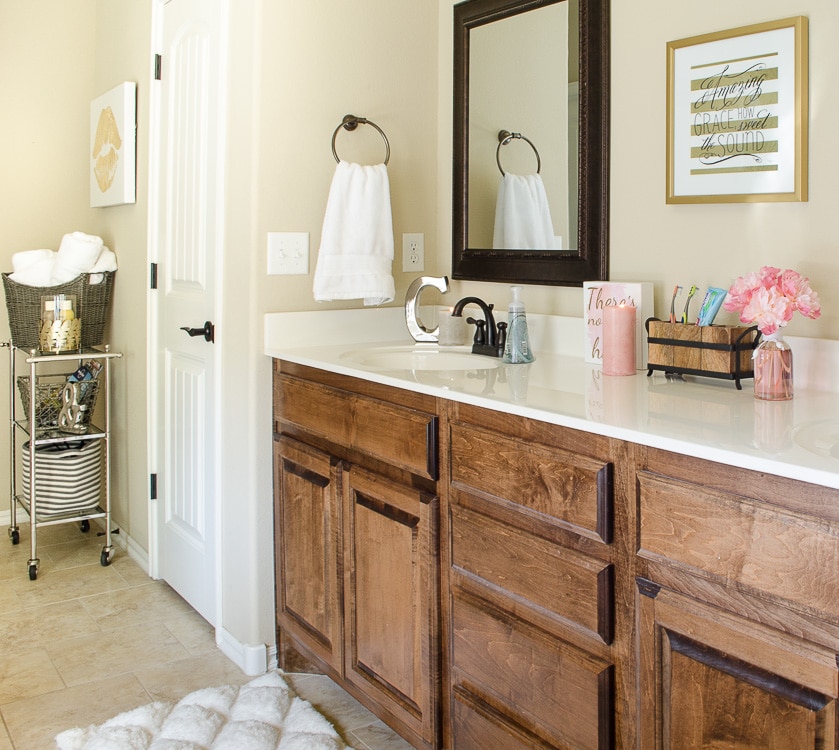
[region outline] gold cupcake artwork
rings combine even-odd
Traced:
[[[90,203],[94,208],[135,202],[136,94],[136,83],[125,82],[91,102],[91,144],[89,156],[91,162]]]

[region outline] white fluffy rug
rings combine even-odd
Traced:
[[[295,695],[279,672],[269,672],[240,687],[226,686],[202,689],[189,694],[178,702],[155,702],[120,714],[100,725],[66,730],[55,738],[59,750],[345,750],[349,750],[331,724],[307,702]]]

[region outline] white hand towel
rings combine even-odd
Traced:
[[[499,186],[496,207],[493,248],[498,249],[556,249],[557,245],[544,184],[539,174],[525,175],[516,175],[508,173],[503,176]]]
[[[104,246],[101,237],[86,234],[81,232],[74,232],[63,235],[52,271],[52,284],[58,284],[65,283],[75,278],[81,273],[90,272],[99,258]]]
[[[314,281],[314,300],[319,301],[362,298],[365,305],[378,305],[392,301],[395,295],[392,267],[394,249],[391,206],[388,175],[385,164],[365,166],[340,161],[337,166],[331,185],[324,218],[321,241]]]

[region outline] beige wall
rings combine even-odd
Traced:
[[[113,479],[114,519],[143,549],[148,547],[145,392],[145,326],[147,138],[145,123],[148,117],[148,43],[150,31],[150,0],[56,0],[20,3],[13,0],[0,0],[0,144],[4,178],[0,180],[0,213],[3,231],[0,235],[0,269],[11,270],[11,254],[20,250],[44,247],[57,249],[63,234],[76,230],[100,235],[117,254],[120,269],[116,277],[109,342],[126,356],[113,367]],[[138,82],[138,157],[137,204],[96,210],[89,207],[88,168],[90,101],[124,80]],[[0,430],[0,456],[8,451],[8,433]],[[0,339],[8,340],[6,314],[0,315]],[[4,363],[0,380],[5,394],[8,374]],[[7,415],[8,400],[0,400],[0,414]],[[5,459],[0,474],[7,475]]]

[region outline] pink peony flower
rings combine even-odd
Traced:
[[[818,295],[811,288],[808,279],[790,268],[782,272],[777,267],[763,266],[758,273],[752,272],[737,278],[728,291],[724,305],[727,312],[740,312],[740,321],[749,324],[755,324],[764,335],[771,335],[790,321],[796,310],[807,317],[814,319],[819,317],[821,310]]]

